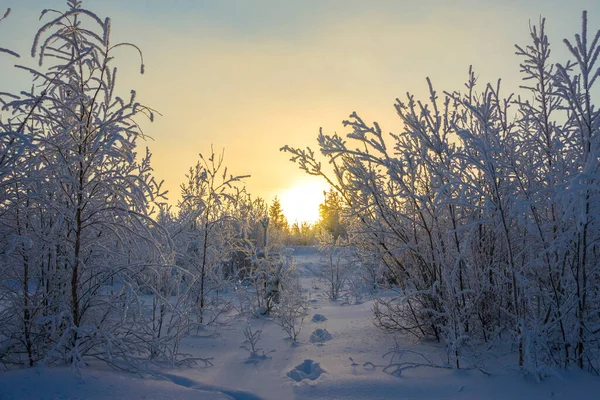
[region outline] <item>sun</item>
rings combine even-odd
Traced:
[[[280,202],[285,216],[290,224],[296,222],[300,223],[305,222],[312,224],[316,223],[319,219],[319,206],[324,200],[324,191],[327,191],[330,187],[327,183],[314,179],[310,180],[304,180],[299,182],[294,186],[284,191],[280,194]]]

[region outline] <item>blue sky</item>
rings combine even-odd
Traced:
[[[197,153],[210,151],[210,145],[226,149],[226,161],[231,172],[252,175],[246,184],[252,193],[269,199],[295,185],[304,177],[279,149],[284,144],[313,146],[320,126],[328,132],[344,132],[340,122],[355,110],[367,120],[378,120],[388,132],[402,129],[393,109],[394,100],[409,91],[423,97],[426,88],[425,77],[429,76],[440,91],[460,89],[472,63],[482,82],[502,77],[507,90],[516,89],[520,81],[513,44],[527,44],[529,20],[537,21],[540,15],[547,16],[547,28],[557,61],[565,61],[561,41],[580,30],[581,10],[588,9],[591,29],[600,29],[600,1],[497,1],[307,0],[301,1],[267,0],[246,1],[238,0],[201,1],[185,0],[84,0],[84,6],[102,17],[110,16],[113,21],[113,41],[128,41],[138,44],[145,54],[147,74],[139,76],[135,58],[125,51],[118,54],[122,93],[137,89],[139,99],[164,114],[154,124],[144,124],[147,133],[155,139],[148,144],[154,156],[156,175],[165,181],[173,199],[177,198],[184,173],[197,159]],[[31,39],[40,23],[37,19],[42,8],[65,8],[66,0],[0,0],[0,8],[13,7],[11,16],[0,24],[0,46],[18,50],[26,64]],[[27,76],[11,70],[14,59],[4,56],[0,59],[1,91],[28,88]]]

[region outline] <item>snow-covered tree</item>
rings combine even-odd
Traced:
[[[2,178],[2,246],[0,292],[6,306],[1,308],[0,359],[6,363],[70,362],[78,364],[87,356],[101,359],[124,368],[135,367],[138,359],[160,350],[162,344],[154,340],[140,308],[138,290],[146,275],[160,269],[169,246],[168,238],[153,219],[153,203],[161,198],[160,184],[153,179],[149,151],[140,157],[135,153],[138,140],[143,136],[135,119],[139,114],[152,119],[152,111],[138,103],[133,90],[126,101],[117,95],[116,80],[117,70],[113,66],[115,48],[128,47],[141,54],[135,44],[111,42],[110,22],[83,8],[80,1],[70,0],[66,11],[46,10],[41,15],[50,19],[36,33],[31,54],[39,60],[39,69],[20,67],[32,75],[34,82],[32,90],[21,95],[5,97],[4,106],[6,121],[2,123],[3,136],[10,136],[27,144],[24,150],[11,153],[21,167],[4,170]]]
[[[351,129],[347,136],[319,134],[318,143],[321,154],[333,167],[333,175],[324,173],[318,156],[310,149],[283,147],[306,173],[324,176],[340,195],[357,223],[350,235],[361,251],[379,259],[387,270],[388,281],[396,285],[399,296],[375,302],[375,323],[384,329],[406,331],[418,337],[433,337],[447,344],[449,361],[459,368],[472,366],[478,343],[513,342],[518,366],[540,377],[548,367],[575,365],[598,372],[600,281],[598,242],[600,230],[596,216],[600,212],[599,189],[600,113],[594,103],[595,85],[599,76],[600,32],[591,36],[585,11],[582,32],[573,41],[564,40],[572,59],[562,64],[551,61],[544,20],[531,28],[531,44],[517,47],[524,84],[518,94],[502,95],[500,82],[479,86],[474,72],[470,69],[465,91],[445,91],[441,99],[428,78],[429,98],[426,102],[408,94],[404,101],[398,99],[394,107],[404,126],[401,133],[386,135],[377,123],[369,124],[355,113],[343,124]]]
[[[191,278],[187,283],[197,308],[198,322],[204,325],[206,310],[210,307],[214,319],[219,313],[219,305],[218,292],[229,279],[233,278],[233,273],[225,268],[236,249],[238,236],[234,219],[236,204],[237,185],[245,176],[227,175],[227,169],[224,165],[224,154],[216,155],[213,150],[207,159],[200,154],[200,160],[186,175],[188,182],[181,187],[182,197],[178,219],[181,227],[177,234],[178,251],[182,267],[189,271]]]

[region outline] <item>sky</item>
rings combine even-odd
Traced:
[[[514,53],[514,43],[527,44],[530,22],[537,22],[542,14],[547,20],[547,28],[556,61],[566,61],[562,39],[580,31],[582,10],[588,10],[591,29],[600,29],[600,2],[596,0],[459,1],[349,0],[84,0],[84,6],[100,16],[112,18],[112,40],[132,42],[142,48],[147,72],[141,76],[135,55],[124,49],[115,54],[120,76],[119,87],[124,96],[135,88],[140,102],[161,112],[154,123],[141,122],[145,133],[153,139],[146,143],[153,154],[154,172],[168,190],[171,203],[176,204],[185,173],[198,161],[198,154],[224,149],[227,169],[235,175],[252,175],[244,181],[250,193],[270,201],[277,195],[287,201],[283,206],[289,217],[294,218],[292,208],[312,208],[314,217],[324,185],[318,179],[308,177],[289,161],[289,155],[278,150],[284,145],[316,148],[316,139],[320,126],[327,133],[346,133],[341,121],[355,110],[366,120],[380,122],[384,131],[399,132],[403,128],[392,106],[397,98],[403,98],[407,92],[426,98],[426,77],[430,77],[438,90],[461,90],[471,64],[482,83],[502,78],[507,92],[516,90],[520,84],[518,59]],[[33,65],[28,55],[34,34],[41,24],[38,18],[43,8],[66,9],[66,0],[0,0],[0,10],[11,7],[11,16],[0,24],[0,46],[18,51],[23,57],[17,62]],[[29,88],[28,75],[12,69],[13,57],[0,57],[0,91],[18,91]]]

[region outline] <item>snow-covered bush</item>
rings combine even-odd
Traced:
[[[356,258],[354,255],[354,248],[346,244],[340,239],[335,239],[333,235],[326,231],[322,231],[319,235],[320,247],[320,251],[324,254],[325,262],[327,266],[323,273],[323,277],[327,285],[327,294],[330,300],[337,301],[340,297],[343,291],[347,290],[347,285],[352,277],[357,273]]]
[[[249,352],[249,356],[247,362],[255,362],[269,358],[267,354],[276,351],[272,350],[266,353],[263,349],[257,347],[260,340],[263,329],[253,330],[249,320],[247,321],[243,332],[245,339],[241,347],[242,348]]]
[[[600,333],[600,291],[600,254],[597,243],[600,239],[600,187],[599,183],[600,113],[594,103],[599,73],[600,32],[592,35],[584,12],[582,32],[573,41],[565,40],[571,59],[561,64],[551,60],[544,19],[531,28],[531,44],[516,47],[524,82],[518,95],[504,96],[499,83],[478,86],[474,71],[470,70],[465,90],[438,94],[428,78],[429,100],[420,100],[409,94],[394,105],[403,125],[402,132],[386,136],[378,123],[368,124],[355,112],[343,124],[351,129],[346,138],[321,132],[317,139],[320,151],[334,170],[330,177],[321,168],[322,163],[311,149],[284,148],[306,173],[324,176],[341,195],[358,224],[349,233],[359,248],[385,265],[388,282],[396,286],[399,296],[375,303],[375,321],[380,327],[444,341],[449,349],[449,361],[458,368],[470,349],[482,342],[492,343],[513,340],[517,364],[525,370],[539,376],[548,366],[565,367],[573,364],[598,372]]]
[[[260,350],[257,346],[259,340],[262,332],[262,330],[253,330],[248,320],[243,331],[244,336],[245,340],[241,347],[248,351],[250,353],[250,357],[252,358],[257,356]]]
[[[284,271],[278,301],[271,314],[275,323],[282,327],[288,336],[292,343],[296,343],[299,335],[302,329],[304,320],[308,313],[309,303],[303,295],[301,287],[298,279],[292,276],[289,270]]]

